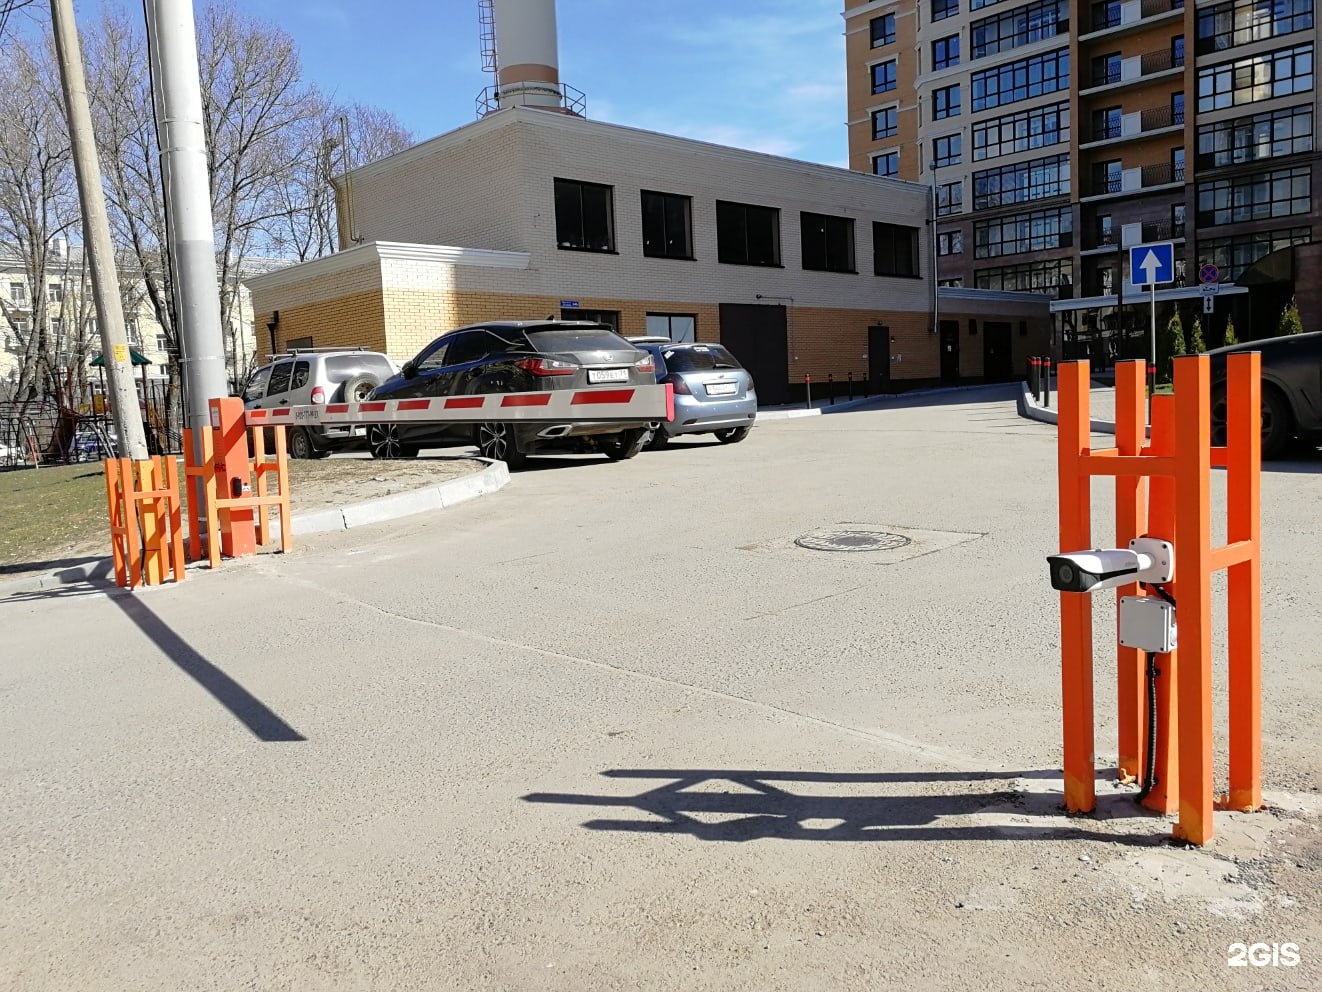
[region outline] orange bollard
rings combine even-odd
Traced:
[[[1147,708],[1146,677],[1146,654],[1136,649],[1119,646],[1118,651],[1118,773],[1122,782],[1142,779]],[[1139,455],[1143,451],[1145,414],[1144,403],[1144,362],[1126,361],[1115,365],[1116,413],[1116,446],[1120,455]],[[1116,475],[1115,484],[1116,547],[1126,548],[1131,540],[1143,535],[1147,518],[1147,479],[1141,475]],[[1121,597],[1143,595],[1136,582],[1117,588],[1117,605]]]
[[[244,407],[242,399],[231,397],[209,400],[209,407],[215,442],[216,488],[221,499],[248,496],[251,486],[251,472]],[[223,507],[219,510],[220,552],[231,557],[255,554],[256,548],[253,507]]]
[[[1228,566],[1229,793],[1226,805],[1237,810],[1254,810],[1262,807],[1261,782],[1261,569],[1260,553],[1261,389],[1260,353],[1230,355],[1227,370],[1227,458],[1228,546],[1248,541],[1251,553],[1245,559]]]
[[[1178,732],[1178,695],[1175,676],[1178,666],[1178,650],[1158,659],[1157,702],[1159,734],[1156,742],[1155,783],[1143,803],[1145,807],[1167,815],[1177,811],[1179,773],[1176,759]],[[1173,475],[1153,475],[1150,484],[1149,512],[1146,535],[1175,542],[1175,487]],[[1150,454],[1159,457],[1174,456],[1176,448],[1174,396],[1157,395],[1152,398],[1152,416]],[[1179,599],[1179,559],[1178,548],[1175,580],[1170,587],[1173,598]]]
[[[1181,356],[1174,361],[1177,446],[1175,458],[1175,488],[1178,512],[1175,521],[1176,566],[1178,575],[1179,655],[1176,676],[1179,705],[1178,747],[1179,777],[1179,818],[1174,830],[1175,837],[1199,845],[1209,842],[1213,829],[1213,746],[1211,628],[1210,370],[1207,356]]]
[[[1064,745],[1064,794],[1068,812],[1091,812],[1095,805],[1092,607],[1089,597],[1070,593],[1060,593]],[[1062,550],[1091,547],[1090,484],[1080,460],[1090,450],[1090,412],[1089,373],[1086,361],[1060,364],[1058,371],[1058,460],[1060,535]]]

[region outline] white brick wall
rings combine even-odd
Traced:
[[[926,222],[930,193],[922,186],[534,110],[506,110],[352,174],[356,226],[364,239],[530,252],[532,265],[525,272],[464,266],[453,268],[453,287],[461,290],[510,292],[572,299],[613,298],[707,302],[755,302],[756,296],[793,298],[795,305],[849,308],[882,312],[925,311],[930,307],[929,252]],[[617,255],[556,249],[553,180],[558,177],[613,185]],[[718,264],[715,201],[721,199],[780,208],[782,269]],[[649,189],[692,196],[695,261],[646,258],[642,253],[640,190]],[[856,274],[808,272],[801,267],[800,211],[851,217],[855,222]],[[872,221],[885,221],[919,228],[921,280],[873,276]]]

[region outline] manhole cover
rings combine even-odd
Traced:
[[[863,530],[838,529],[815,532],[801,536],[793,541],[797,546],[810,550],[832,552],[866,552],[889,551],[905,547],[911,543],[911,538],[886,532]]]

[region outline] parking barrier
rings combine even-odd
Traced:
[[[835,404],[835,390],[833,377],[833,373],[828,373],[828,382],[827,386],[828,390],[829,405],[834,406]]]
[[[170,574],[177,583],[185,579],[185,564],[181,505],[175,459],[169,456],[157,456],[137,462],[127,459],[105,459],[104,465],[113,560],[116,584],[122,588],[135,589],[139,584],[153,585],[163,583]]]
[[[1130,782],[1146,775],[1139,756],[1155,752],[1155,778],[1144,784],[1143,804],[1164,813],[1178,812],[1175,837],[1200,846],[1213,838],[1213,808],[1255,810],[1261,805],[1260,354],[1231,354],[1227,363],[1226,447],[1210,445],[1210,367],[1207,355],[1175,358],[1174,395],[1152,396],[1152,439],[1144,446],[1144,361],[1121,362],[1116,365],[1116,448],[1096,450],[1090,448],[1090,381],[1087,361],[1063,363],[1058,369],[1060,542],[1063,549],[1092,547],[1090,477],[1115,477],[1117,545],[1145,535],[1170,542],[1175,550],[1175,579],[1165,590],[1172,605],[1178,600],[1178,644],[1163,659],[1156,674],[1157,722],[1166,732],[1150,740],[1144,729],[1151,717],[1143,691],[1144,652],[1122,647],[1119,653],[1118,727],[1120,776]],[[1070,812],[1090,812],[1095,806],[1092,603],[1087,595],[1061,592],[1061,635],[1065,802]],[[1214,798],[1211,573],[1224,568],[1228,573],[1228,793]],[[1211,535],[1211,468],[1226,468],[1227,514],[1226,545],[1214,548]],[[1149,590],[1132,583],[1117,590],[1119,596],[1144,596]]]
[[[805,392],[805,409],[811,409],[812,405],[811,376],[806,372],[804,376]]]
[[[280,523],[280,551],[286,553],[293,549],[285,424],[247,428],[242,400],[231,398],[210,401],[211,425],[185,431],[184,446],[187,453],[186,478],[199,480],[204,502],[204,528],[193,527],[189,538],[189,560],[202,560],[204,535],[209,566],[216,569],[222,557],[242,557],[272,543],[268,508],[276,506]],[[265,439],[267,429],[274,433],[274,459],[268,458]],[[194,438],[200,443],[200,463],[193,462]],[[274,475],[278,492],[271,494],[268,489],[270,477]],[[252,442],[250,458],[249,434]]]

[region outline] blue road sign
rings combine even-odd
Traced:
[[[580,301],[576,300],[560,300],[560,307],[563,309],[576,309],[580,307]]]
[[[1170,283],[1174,281],[1175,273],[1173,243],[1166,242],[1139,245],[1130,248],[1130,284],[1136,287],[1145,287],[1157,284]]]

